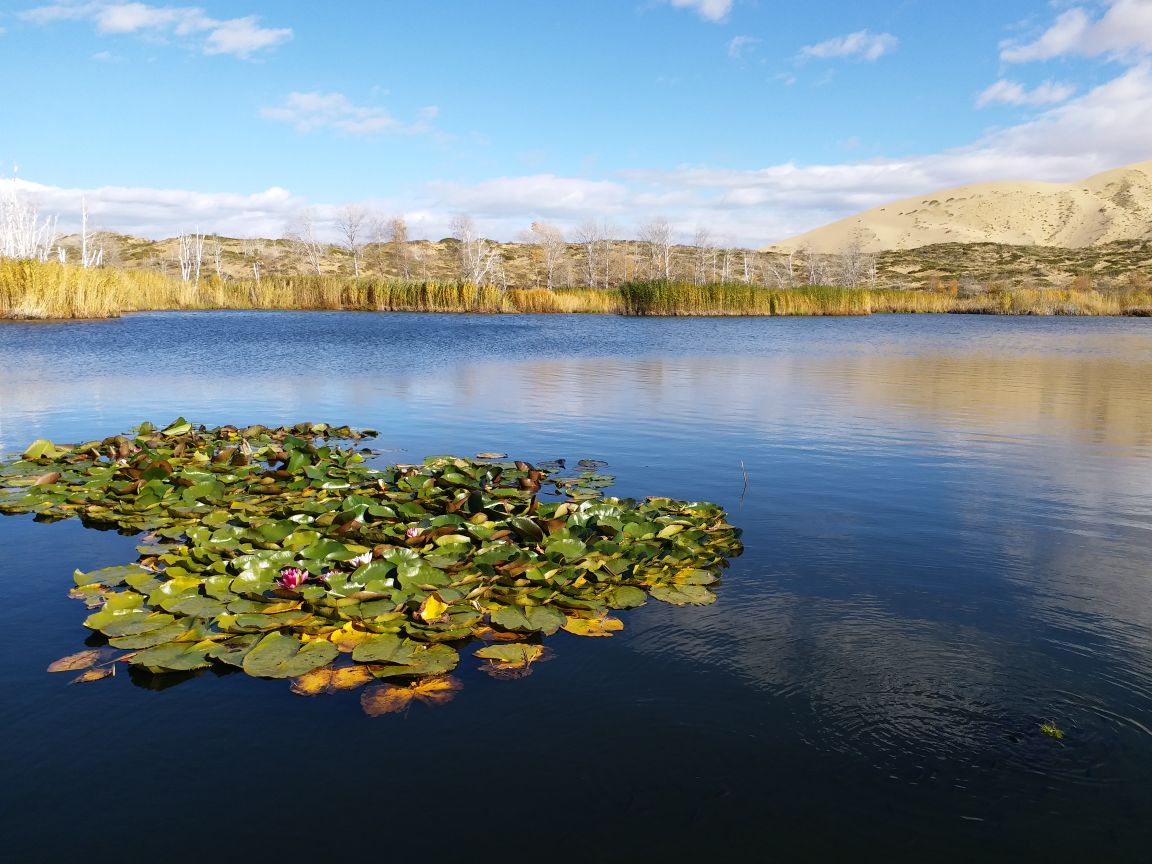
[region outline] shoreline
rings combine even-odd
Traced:
[[[297,276],[225,281],[210,276],[195,283],[144,271],[79,267],[54,263],[0,260],[0,320],[19,321],[99,320],[144,311],[351,311],[482,314],[607,314],[631,317],[792,317],[865,316],[875,314],[962,314],[1056,316],[1152,317],[1152,287],[1102,291],[1091,288],[1038,288],[997,285],[974,291],[809,285],[778,288],[740,282],[704,284],[658,281],[632,281],[613,288],[507,288],[490,284],[416,282],[367,277]]]

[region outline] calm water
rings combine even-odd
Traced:
[[[530,460],[591,457],[609,461],[620,494],[706,498],[729,508],[748,549],[727,572],[714,607],[680,609],[656,603],[623,614],[627,629],[610,641],[554,636],[555,659],[523,681],[493,681],[463,662],[464,689],[451,705],[374,719],[362,715],[356,693],[303,700],[283,683],[209,673],[183,679],[127,676],[75,688],[43,668],[84,645],[83,606],[66,598],[73,569],[132,561],[134,540],[68,523],[41,526],[24,517],[0,518],[1,831],[10,860],[198,861],[424,853],[425,860],[829,860],[1148,860],[1152,831],[1152,331],[1149,321],[917,317],[809,320],[634,320],[609,317],[460,317],[351,314],[212,313],[143,315],[107,323],[0,325],[0,451],[20,450],[32,438],[90,439],[181,414],[203,423],[333,421],[378,428],[389,459],[499,450]],[[1060,742],[1038,731],[1049,719],[1068,733]]]

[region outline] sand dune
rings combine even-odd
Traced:
[[[1038,245],[1077,248],[1120,240],[1152,240],[1152,160],[1103,173],[1081,181],[1065,184],[1019,181],[1006,181],[969,185],[897,201],[830,224],[770,246],[768,251],[785,251],[808,247],[817,252],[839,253],[857,238],[866,252],[908,249],[938,243],[990,242],[1017,245]]]

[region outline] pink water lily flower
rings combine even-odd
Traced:
[[[302,569],[295,567],[286,567],[281,569],[278,577],[275,582],[282,587],[293,590],[297,589],[305,583],[308,579],[308,574]]]
[[[407,528],[406,532],[406,536],[410,538],[414,538],[420,535],[421,531],[420,527],[413,527]]]
[[[373,555],[372,551],[368,551],[352,558],[346,562],[347,566],[353,569],[355,569],[362,565],[368,564],[372,561]]]

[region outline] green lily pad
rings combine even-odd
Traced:
[[[142,666],[154,672],[188,671],[206,667],[210,665],[207,654],[210,643],[187,643],[171,642],[138,652],[132,659],[133,664]]]
[[[703,606],[713,604],[717,599],[714,593],[705,587],[696,585],[658,585],[651,588],[650,593],[653,598],[678,606],[691,605]]]
[[[646,601],[646,595],[644,591],[634,586],[621,586],[614,589],[611,593],[608,605],[615,609],[625,609],[637,607],[643,605]]]
[[[538,632],[551,636],[560,629],[566,619],[563,613],[553,607],[543,606],[528,607],[508,606],[493,612],[491,616],[492,623],[507,630]]]
[[[374,677],[442,675],[456,666],[460,655],[448,643],[554,633],[562,626],[594,636],[622,626],[606,612],[643,605],[648,596],[680,605],[713,603],[720,570],[740,549],[739,534],[716,505],[654,497],[644,501],[602,497],[612,480],[598,460],[585,460],[567,477],[563,460],[544,466],[433,456],[416,465],[373,467],[355,447],[338,444],[370,434],[335,424],[204,428],[181,418],[164,427],[144,423],[131,433],[71,446],[35,441],[18,460],[0,461],[0,513],[33,513],[42,521],[79,517],[90,525],[149,534],[137,543],[138,563],[75,574],[73,595],[95,609],[84,625],[105,635],[126,661],[155,672],[193,670],[217,661],[262,677],[293,677],[329,664],[342,650]],[[541,647],[521,645],[481,648],[485,673],[518,678],[528,670],[509,667]],[[540,487],[554,488],[568,500],[537,499]]]
[[[264,636],[243,658],[242,667],[246,673],[259,677],[288,678],[299,676],[329,663],[340,653],[334,644],[327,641],[316,641],[305,644],[295,637],[272,631]]]
[[[524,668],[542,657],[543,649],[541,645],[521,643],[487,646],[474,652],[475,657],[496,662],[508,668]]]

